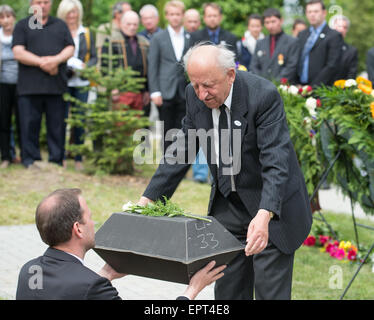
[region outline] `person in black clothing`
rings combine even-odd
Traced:
[[[367,53],[366,63],[368,75],[370,81],[374,82],[374,48],[371,48]]]
[[[230,50],[234,52],[236,56],[236,60],[240,59],[239,58],[238,48],[237,41],[238,41],[237,37],[228,31],[223,29],[220,25],[222,21],[223,17],[223,11],[221,7],[217,4],[212,2],[213,3],[205,3],[203,6],[203,11],[204,13],[203,20],[206,26],[205,28],[192,33],[190,41],[190,48],[199,42],[210,41],[215,44],[223,44],[227,46]]]
[[[357,75],[358,63],[358,50],[354,47],[348,44],[344,41],[342,48],[342,54],[340,67],[337,75],[335,80],[348,79],[355,79]],[[349,30],[350,25],[350,21],[347,17],[343,16],[335,16],[331,22],[330,20],[330,24],[334,30],[338,31],[342,36],[344,40]]]
[[[267,8],[263,14],[264,20],[264,27],[268,30],[269,34],[266,38],[258,41],[256,45],[255,52],[251,60],[250,69],[253,73],[270,80],[275,80],[279,81],[283,78],[287,79],[291,83],[295,83],[297,76],[297,66],[299,54],[299,47],[297,39],[287,34],[283,31],[283,19],[279,10],[272,8]]]
[[[333,84],[339,69],[342,54],[343,40],[341,34],[336,31],[331,29],[327,24],[326,20],[327,12],[326,7],[322,0],[310,0],[306,5],[305,11],[310,27],[298,34],[299,43],[301,48],[298,66],[298,83],[304,85],[308,84],[313,87],[317,87],[323,85],[329,86]]]
[[[19,96],[18,100],[22,146],[21,151],[22,162],[26,168],[38,168],[33,162],[41,159],[39,144],[39,136],[42,114],[46,112],[47,140],[49,152],[49,161],[61,165],[63,160],[65,135],[64,129],[65,107],[63,95],[67,90],[67,73],[66,62],[74,53],[74,43],[67,25],[61,20],[49,15],[52,5],[52,0],[32,0],[31,5],[38,5],[42,10],[42,18],[39,22],[36,16],[30,16],[19,21],[15,27],[12,46],[15,59],[19,62],[18,92]],[[37,20],[34,24],[29,22]]]

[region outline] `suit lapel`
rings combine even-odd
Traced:
[[[232,99],[231,112],[231,126],[232,130],[236,130],[240,130],[240,147],[243,142],[244,135],[247,130],[248,122],[246,117],[245,117],[248,112],[248,107],[246,101],[243,97],[245,92],[243,92],[243,86],[241,77],[240,72],[238,72],[235,79],[234,84]],[[234,170],[241,167],[241,147],[239,151],[239,156],[235,152],[237,146],[234,140],[233,148],[234,154]],[[234,131],[232,132],[235,138]]]
[[[316,49],[320,44],[321,42],[326,41],[326,36],[329,30],[328,31],[328,26],[326,23],[326,25],[323,29],[318,38],[312,49],[312,51]]]
[[[183,57],[188,50],[189,49],[190,35],[188,32],[184,31],[184,47],[182,57],[181,59],[183,59]]]

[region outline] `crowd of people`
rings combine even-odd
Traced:
[[[16,14],[9,4],[0,6],[0,134],[1,168],[6,168],[13,162],[21,161],[26,168],[39,169],[35,161],[41,160],[39,141],[42,115],[45,113],[49,162],[65,166],[67,154],[65,148],[67,132],[66,119],[72,111],[71,104],[64,101],[63,94],[67,92],[83,102],[87,102],[89,81],[80,76],[80,70],[94,65],[101,69],[108,64],[107,54],[110,50],[118,59],[112,63],[115,68],[131,68],[147,79],[144,89],[139,93],[113,91],[113,100],[142,111],[148,118],[152,103],[159,112],[159,118],[164,124],[164,137],[169,129],[179,128],[186,111],[185,90],[187,82],[181,61],[188,49],[198,43],[206,41],[216,44],[223,44],[235,53],[236,61],[249,71],[267,79],[278,81],[283,78],[294,84],[317,86],[322,85],[332,85],[335,80],[353,78],[357,75],[358,51],[344,41],[350,26],[350,20],[344,16],[334,16],[332,21],[326,22],[327,9],[321,0],[310,0],[305,7],[306,21],[299,19],[295,20],[291,35],[286,34],[283,27],[283,19],[279,9],[268,8],[262,14],[254,13],[248,17],[247,28],[241,40],[221,26],[224,15],[222,8],[216,3],[205,3],[202,7],[202,18],[197,8],[187,9],[181,0],[168,1],[164,8],[167,26],[164,30],[159,27],[159,10],[151,4],[144,5],[137,14],[128,2],[118,2],[112,8],[112,21],[99,26],[95,35],[88,26],[83,26],[83,9],[80,0],[61,0],[56,17],[50,16],[52,0],[31,0],[29,4],[41,7],[42,18],[29,23],[33,16],[22,19],[16,23]],[[193,167],[195,180],[203,182],[208,181],[208,168],[204,161],[204,154],[200,153]],[[70,128],[70,143],[84,144],[84,128]],[[374,79],[374,47],[367,55],[369,79]],[[74,159],[77,171],[83,169],[82,156],[76,155]],[[15,136],[21,152],[19,160],[15,151]],[[16,120],[13,128],[11,119],[13,113]],[[78,105],[75,112],[85,112]],[[164,151],[171,143],[164,141]],[[263,27],[269,35],[264,36]]]

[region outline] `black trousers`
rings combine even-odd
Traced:
[[[19,106],[20,123],[22,142],[21,155],[23,164],[27,167],[37,160],[41,160],[39,144],[39,138],[42,116],[45,111],[46,116],[47,136],[47,142],[49,154],[49,161],[57,164],[62,165],[63,155],[64,155],[65,133],[65,127],[64,123],[65,115],[65,103],[61,95],[28,95],[24,96],[19,96],[18,102]]]
[[[167,132],[171,129],[182,129],[182,120],[185,116],[186,112],[186,103],[185,99],[177,96],[170,100],[163,100],[162,106],[158,108],[160,120],[164,122],[164,142],[163,140],[164,146],[164,154],[168,147],[172,144],[172,141],[166,141]]]
[[[11,127],[11,121],[13,110],[16,115],[16,120],[18,120],[16,86],[16,84],[10,84],[0,83],[0,146],[1,160],[6,161],[4,160],[11,161],[10,143]],[[18,124],[17,127],[18,130]]]
[[[215,282],[215,300],[222,300],[265,300],[287,300],[291,299],[292,278],[294,254],[284,254],[269,240],[267,247],[261,253],[247,257],[244,252],[239,253],[229,264],[224,271],[224,276]],[[218,190],[212,207],[211,214],[219,221],[245,245],[248,225],[252,218],[236,193],[231,193],[228,198],[224,198]]]

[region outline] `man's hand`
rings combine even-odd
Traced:
[[[142,196],[138,202],[137,204],[141,206],[145,206],[149,203],[153,203],[154,201],[150,199],[143,196]]]
[[[110,265],[106,263],[103,267],[98,273],[101,276],[106,278],[110,281],[126,276],[126,274],[119,273],[113,269]]]
[[[163,103],[163,101],[162,96],[155,96],[157,97],[153,97],[151,98],[153,103],[157,106],[160,107]]]
[[[268,241],[268,226],[270,219],[270,212],[264,209],[260,209],[257,214],[252,220],[248,227],[247,238],[247,244],[245,248],[245,252],[246,256],[253,255],[259,253],[265,249],[267,245]]]
[[[221,266],[213,269],[216,263],[215,261],[212,261],[202,269],[197,272],[191,279],[189,285],[183,295],[187,297],[191,300],[195,299],[196,296],[207,286],[224,276],[223,270],[226,268],[226,265]]]
[[[143,105],[145,106],[149,104],[150,102],[150,96],[149,92],[144,92],[142,96],[143,101]]]
[[[59,58],[58,60],[57,56],[43,56],[45,57],[41,57],[41,62],[39,67],[45,72],[50,74],[51,75],[56,75],[58,72],[58,67],[60,63]]]

